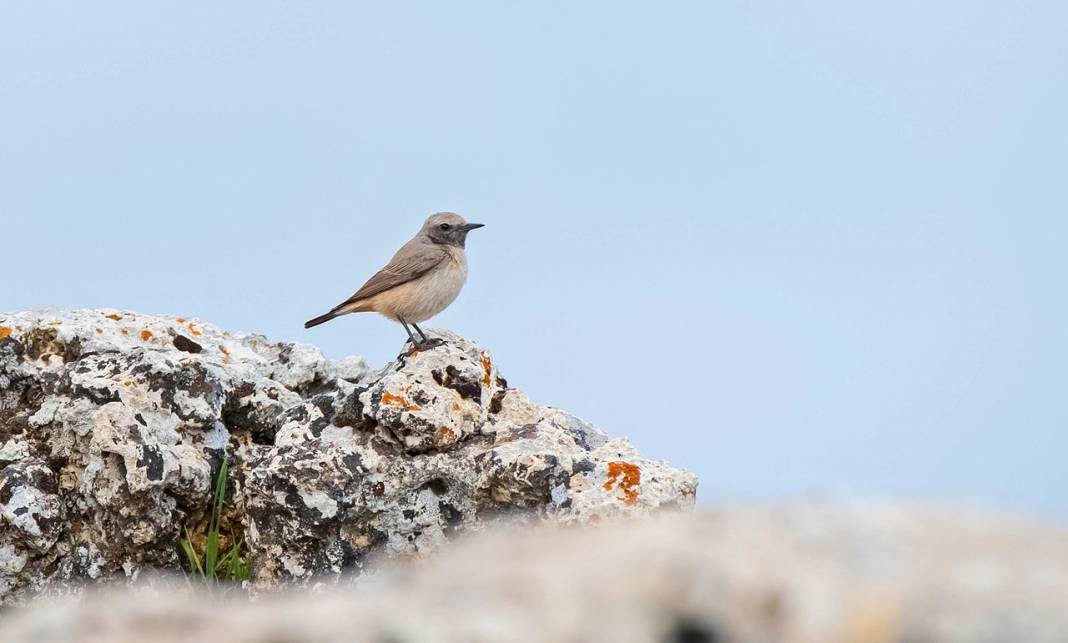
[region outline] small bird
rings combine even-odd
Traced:
[[[441,344],[440,340],[431,341],[416,324],[434,316],[450,305],[461,291],[467,276],[465,245],[467,234],[484,224],[468,223],[459,215],[449,212],[441,212],[430,216],[416,235],[396,252],[388,264],[374,275],[352,296],[326,313],[305,323],[305,328],[311,328],[346,314],[360,312],[376,312],[403,325],[413,345],[419,349]],[[417,340],[409,325],[417,331],[421,339]]]

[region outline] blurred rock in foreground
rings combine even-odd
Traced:
[[[105,310],[0,313],[0,605],[23,601],[41,592],[61,592],[82,583],[137,576],[151,570],[180,568],[179,536],[203,525],[215,475],[224,456],[232,461],[228,523],[251,550],[255,588],[328,581],[365,567],[372,560],[436,550],[456,533],[500,521],[586,523],[693,504],[696,482],[693,474],[641,457],[626,440],[613,438],[563,411],[534,404],[503,380],[489,352],[453,334],[433,332],[446,343],[370,371],[361,357],[332,362],[310,345],[273,343],[258,335],[232,334],[195,319]]]
[[[747,508],[608,523],[595,527],[550,527],[478,534],[426,559],[363,580],[363,586],[322,592],[294,591],[252,603],[235,597],[223,602],[177,590],[123,590],[6,613],[0,624],[0,640],[51,643],[80,641],[247,642],[486,642],[845,643],[1048,643],[1068,641],[1068,534],[1060,530],[989,516],[901,506],[854,505]]]

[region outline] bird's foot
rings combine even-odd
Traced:
[[[418,353],[418,352],[427,351],[444,344],[445,340],[438,338],[429,338],[412,344],[410,340],[406,345],[407,350],[402,355],[406,357],[410,357]]]

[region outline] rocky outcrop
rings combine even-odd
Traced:
[[[437,332],[444,345],[403,356],[374,372],[358,357],[333,362],[309,345],[273,343],[258,335],[231,334],[198,320],[106,310],[0,313],[0,604],[81,581],[137,576],[144,568],[179,569],[179,535],[203,519],[215,475],[224,457],[231,461],[230,522],[249,544],[257,587],[327,580],[364,567],[370,559],[434,550],[458,532],[501,521],[581,523],[693,504],[696,482],[691,474],[642,457],[629,445],[562,411],[534,404],[502,378],[489,352],[458,336]]]
[[[545,526],[519,532],[478,534],[417,565],[380,573],[367,586],[322,592],[291,592],[251,604],[243,598],[227,602],[178,590],[105,594],[5,614],[0,624],[0,640],[45,643],[91,640],[119,643],[140,641],[225,643],[422,642],[509,641],[513,642],[812,643],[1063,643],[1068,630],[1068,535],[1064,531],[995,516],[909,506],[857,504],[845,506],[750,507],[604,524],[589,529],[563,529]]]

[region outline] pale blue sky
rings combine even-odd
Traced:
[[[403,329],[375,316],[351,316],[307,332],[300,324],[353,292],[432,211],[450,209],[488,225],[469,240],[471,278],[455,305],[428,325],[448,327],[492,348],[508,379],[538,401],[569,409],[659,457],[697,471],[705,502],[841,492],[965,503],[1068,519],[1068,37],[1068,4],[1061,2],[907,2],[479,3],[224,2],[66,2],[0,1],[0,210],[4,264],[0,309],[107,306],[202,317],[222,326],[318,344],[330,355],[362,354],[378,365],[401,349]]]

